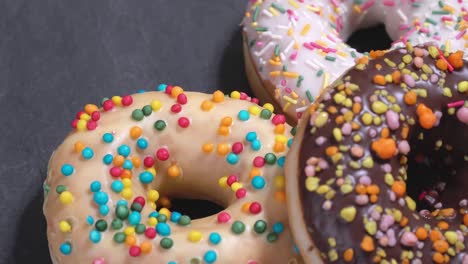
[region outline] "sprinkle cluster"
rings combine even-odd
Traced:
[[[444,165],[446,175],[441,176],[441,180],[456,177],[464,177],[461,172],[457,176],[457,168],[465,166],[468,161],[467,145],[464,139],[468,123],[468,76],[462,52],[444,53],[436,46],[412,46],[406,43],[406,47],[389,52],[378,52],[373,60],[362,61],[324,93],[319,103],[312,106],[304,142],[313,142],[312,146],[303,144],[300,159],[304,168],[301,175],[303,196],[302,208],[307,212],[305,218],[323,258],[328,261],[391,263],[448,263],[455,260],[459,263],[467,263],[468,205],[466,191],[445,193],[446,197],[452,195],[457,201],[438,199],[440,192],[450,192],[450,186],[441,181],[431,191],[422,193],[417,199],[408,195],[408,161],[416,154],[416,160],[424,160],[432,166]],[[334,220],[317,226],[315,218],[323,216]],[[414,199],[425,201],[428,208],[418,212],[417,203]],[[440,123],[455,130],[448,133]],[[462,138],[453,139],[454,133]],[[409,177],[424,177],[422,174]],[[341,234],[336,230],[347,230]],[[447,157],[454,162],[447,163]],[[343,240],[352,242],[336,243]]]

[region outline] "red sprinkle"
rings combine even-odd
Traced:
[[[143,208],[145,204],[145,199],[141,196],[137,196],[134,200],[133,202],[136,203],[140,204]]]
[[[76,129],[78,121],[80,120],[76,119],[72,121],[71,124],[72,128]]]
[[[182,93],[178,95],[177,97],[177,101],[179,104],[183,104],[182,105],[187,103],[187,98],[185,94],[183,93]]]
[[[190,124],[190,120],[186,117],[182,117],[178,119],[178,123],[180,127],[185,128],[187,128]]]
[[[119,167],[112,167],[110,170],[110,172],[111,176],[116,177],[120,177],[123,171],[124,170]]]
[[[286,123],[286,119],[284,115],[279,114],[275,115],[272,119],[272,123],[275,125],[283,124]]]
[[[237,199],[240,199],[245,197],[247,193],[247,190],[244,188],[239,188],[236,192],[235,194]]]
[[[182,109],[182,106],[179,104],[175,104],[171,106],[171,112],[175,113],[179,113]]]
[[[103,109],[106,111],[112,110],[114,108],[114,104],[112,100],[106,100],[103,104]]]
[[[145,232],[145,236],[150,239],[154,239],[155,238],[157,233],[155,229],[156,228],[150,227],[148,227]]]
[[[261,207],[260,203],[256,202],[252,202],[249,207],[249,211],[253,214],[257,214],[261,212],[262,211],[262,207]]]
[[[238,178],[237,180],[237,176],[231,174],[231,175],[228,176],[227,181],[227,185],[230,186],[235,182],[237,182]]]
[[[79,119],[81,119],[81,115],[86,113],[85,112],[85,111],[82,110],[80,111],[76,114],[76,118]]]
[[[100,112],[98,111],[94,111],[91,115],[91,119],[94,121],[98,121],[100,118]]]
[[[141,250],[140,247],[136,246],[131,246],[129,250],[129,252],[130,256],[135,257],[139,256],[141,254]]]
[[[172,89],[174,88],[170,85],[167,85],[166,88],[165,93],[169,95],[173,94],[172,93]]]
[[[155,162],[155,161],[152,157],[148,156],[144,158],[144,166],[147,168],[149,168],[153,166]]]
[[[160,160],[163,161],[167,160],[170,156],[170,155],[169,151],[165,148],[159,148],[156,153],[156,157]]]
[[[230,214],[226,212],[222,212],[218,214],[217,219],[219,223],[227,223],[231,218]]]
[[[97,122],[90,120],[92,121],[88,121],[87,124],[87,129],[89,130],[93,130],[97,128]]]
[[[121,101],[123,106],[128,106],[132,104],[133,103],[133,99],[132,96],[128,95],[122,97],[122,101]]]
[[[251,102],[257,104],[259,103],[259,99],[255,98],[253,98],[252,97]]]
[[[242,152],[243,150],[243,144],[240,142],[235,142],[232,146],[232,152],[236,154],[238,154]]]
[[[253,164],[255,167],[259,167],[259,168],[264,166],[265,165],[265,161],[263,157],[258,156],[254,158],[253,163]]]

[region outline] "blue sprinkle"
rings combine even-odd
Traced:
[[[107,203],[108,201],[108,195],[105,193],[101,191],[97,192],[96,192],[93,197],[95,202],[100,205],[103,205]]]
[[[256,139],[251,142],[251,146],[253,150],[257,151],[261,149],[261,144],[259,140]]]
[[[234,153],[229,153],[226,158],[226,161],[230,164],[232,165],[236,164],[239,160],[239,156]]]
[[[146,139],[142,138],[141,138],[137,140],[137,146],[141,149],[146,149],[148,146],[148,141]]]
[[[263,188],[265,185],[265,181],[263,177],[259,176],[254,176],[256,177],[253,177],[251,182],[253,187],[256,189],[263,189]]]
[[[217,256],[216,252],[212,250],[209,250],[205,253],[204,258],[205,262],[210,263],[214,263],[216,261],[217,257]]]
[[[170,221],[174,223],[178,223],[178,222],[182,215],[181,214],[181,213],[174,211],[172,213],[171,211]]]
[[[144,93],[147,91],[144,89],[141,89],[137,90],[137,93],[142,94],[140,93]]]
[[[103,158],[103,162],[107,165],[110,165],[111,164],[113,160],[113,156],[110,154],[106,154]]]
[[[119,206],[119,205],[128,207],[128,202],[125,200],[120,200],[117,202],[117,206]]]
[[[287,144],[288,148],[290,148],[293,142],[293,138],[292,138],[288,140]]]
[[[296,254],[299,254],[300,252],[298,247],[296,246],[298,245],[293,245],[293,249]]]
[[[178,264],[174,261],[170,261],[166,264]]]
[[[273,227],[273,232],[279,234],[283,232],[284,231],[284,227],[283,223],[279,222],[278,222],[274,224]]]
[[[116,180],[112,182],[111,187],[111,188],[114,192],[119,193],[123,190],[124,186],[122,182],[120,180]]]
[[[123,170],[124,169],[132,170],[133,166],[133,164],[131,160],[125,160],[122,166]]]
[[[148,215],[148,218],[152,217],[156,217],[154,218],[158,217],[159,213],[156,211],[152,212]]]
[[[65,255],[68,255],[72,252],[72,248],[70,243],[68,242],[66,242],[60,245],[60,249],[61,253]]]
[[[111,133],[105,133],[102,137],[103,141],[106,143],[111,143],[113,141],[114,137]]]
[[[70,176],[74,171],[74,167],[72,165],[68,164],[64,164],[61,169],[62,174],[65,176]]]
[[[257,135],[256,132],[251,131],[253,132],[248,132],[246,135],[246,140],[250,142],[251,142],[256,139],[257,139]]]
[[[94,153],[92,149],[88,147],[87,147],[82,150],[82,154],[83,158],[85,158],[87,160],[91,159],[94,155]]]
[[[285,156],[281,156],[283,157],[278,158],[277,162],[278,166],[280,166],[282,169],[284,166],[285,160]]]
[[[246,121],[250,118],[250,114],[249,112],[245,110],[241,110],[240,112],[239,110],[238,117],[241,121]]]
[[[222,239],[220,234],[216,232],[212,232],[209,236],[209,240],[212,244],[216,245],[220,243]]]
[[[169,225],[165,223],[159,223],[156,225],[156,229],[157,233],[161,235],[162,236],[169,236],[171,234],[171,230]]]
[[[146,171],[145,171],[143,172],[139,175],[139,177],[140,181],[144,184],[148,184],[152,182],[154,178],[154,177],[150,172]]]
[[[107,216],[107,214],[108,214],[110,210],[108,206],[106,205],[101,205],[99,209],[100,214],[103,216]]]
[[[126,157],[130,154],[131,151],[129,146],[124,144],[118,147],[118,153],[123,156]]]
[[[101,187],[101,183],[98,181],[94,181],[90,184],[90,188],[92,192],[96,192],[100,191]]]
[[[128,218],[129,223],[132,225],[136,225],[140,223],[141,219],[141,214],[139,212],[135,211],[134,211],[132,212],[131,212]]]
[[[93,225],[94,224],[94,220],[92,216],[88,215],[86,220],[89,225]]]
[[[89,238],[91,241],[92,242],[96,244],[96,243],[100,242],[101,238],[101,233],[98,231],[94,229],[89,233]]]
[[[165,91],[167,87],[167,85],[165,84],[161,84],[157,87],[157,91]]]

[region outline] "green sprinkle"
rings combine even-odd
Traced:
[[[135,232],[138,234],[143,234],[146,230],[146,226],[144,224],[140,223],[141,224],[137,224],[135,228]]]
[[[276,3],[272,3],[271,6],[275,9],[279,11],[279,12],[283,14],[287,11],[285,9]]]
[[[191,223],[191,219],[190,217],[186,215],[182,215],[179,220],[178,223],[178,224],[182,226],[186,226],[190,224]]]
[[[257,18],[259,14],[260,9],[258,5],[257,5],[254,12],[253,17],[253,22],[256,22],[257,20]]]
[[[245,230],[245,224],[243,222],[239,221],[235,221],[232,225],[231,228],[232,232],[236,234],[242,234]]]
[[[436,10],[432,11],[432,14],[435,15],[446,15],[450,14],[450,12],[446,10]]]
[[[148,116],[151,115],[152,111],[152,107],[149,105],[145,105],[142,109],[142,111],[144,115],[144,116]]]
[[[265,232],[267,228],[267,223],[265,221],[261,220],[257,220],[254,224],[254,230],[257,234],[261,234]]]
[[[313,101],[314,103],[314,99],[310,91],[308,90],[307,89],[306,94],[308,101],[312,103]]]
[[[336,62],[336,57],[331,56],[327,55],[325,57],[326,60],[334,62],[335,60]]]
[[[165,223],[167,220],[167,216],[163,214],[159,214],[157,217],[158,223]]]
[[[426,22],[431,23],[429,24],[437,25],[437,22],[434,20],[430,18],[426,18],[425,21]]]
[[[280,52],[280,47],[278,43],[276,46],[275,44],[274,52],[275,56],[279,56]]]
[[[160,246],[165,249],[170,249],[173,245],[173,240],[170,238],[164,237],[166,238],[161,239],[160,242]]]
[[[125,220],[129,215],[129,211],[127,207],[123,205],[119,205],[116,207],[116,211],[115,213],[118,218],[122,220]]]
[[[144,114],[142,110],[140,109],[135,109],[132,113],[132,118],[136,121],[140,121],[144,118]]]
[[[351,54],[352,58],[356,58],[357,55],[356,54],[354,50],[350,52],[352,53]]]
[[[67,187],[63,185],[59,185],[56,187],[56,191],[59,195],[60,194],[68,189],[67,188]]]
[[[108,225],[106,221],[102,219],[101,219],[97,221],[96,221],[95,225],[96,229],[97,230],[101,232],[103,232],[107,229]]]
[[[317,72],[316,76],[319,77],[321,77],[324,72],[324,71],[325,70],[321,69],[318,71]]]
[[[272,232],[268,234],[267,237],[267,241],[271,243],[275,242],[276,240],[277,242],[278,236],[276,233]]]
[[[273,165],[275,164],[276,160],[276,155],[272,153],[267,153],[264,158],[266,163],[266,164]]]
[[[260,32],[264,32],[268,31],[268,28],[266,27],[255,27],[255,29],[254,27],[255,31]]]
[[[296,85],[298,87],[300,87],[301,86],[302,82],[304,79],[305,78],[301,75],[299,75],[298,78]]]
[[[269,120],[271,118],[272,114],[272,112],[271,111],[267,109],[263,109],[260,114],[260,117],[263,119]]]
[[[117,218],[115,219],[111,222],[111,226],[113,230],[118,230],[122,228],[123,227],[123,223],[122,220],[121,220]]]
[[[159,131],[163,131],[166,127],[166,125],[165,121],[161,120],[159,120],[154,123],[154,128]]]
[[[124,242],[126,238],[126,235],[122,232],[118,232],[114,234],[113,239],[116,242],[120,244]]]

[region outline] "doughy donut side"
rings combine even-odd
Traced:
[[[116,104],[107,111],[88,104],[78,115],[81,121],[72,123],[79,130],[70,134],[52,155],[45,184],[44,214],[47,220],[47,231],[52,261],[56,263],[187,263],[191,261],[197,263],[293,263],[300,262],[290,235],[284,199],[284,172],[281,165],[286,154],[290,128],[281,115],[274,115],[268,110],[248,101],[246,95],[237,93],[231,95],[245,100],[236,100],[226,97],[219,91],[211,95],[182,91],[181,87],[171,87],[178,93],[150,92],[124,97],[112,97]],[[165,208],[153,209],[159,194],[171,196],[210,200],[227,207],[222,212],[200,219],[186,220],[172,221],[176,214]],[[246,139],[248,132],[255,132],[255,138]],[[104,103],[104,108],[109,108],[110,103]]]
[[[311,114],[307,114],[300,124],[286,163],[287,182],[288,208],[293,235],[306,262],[315,263],[320,256],[325,263],[372,263],[376,261],[386,263],[396,262],[429,263],[468,263],[468,223],[466,170],[468,115],[468,67],[461,52],[446,55],[434,46],[409,46],[389,52],[365,65],[358,65],[333,84],[311,108]],[[438,166],[445,163],[455,184],[448,184],[438,207],[433,207],[433,211],[417,211],[416,202],[407,192],[407,171],[410,150],[414,154],[426,154]],[[414,178],[424,175],[409,175]]]

